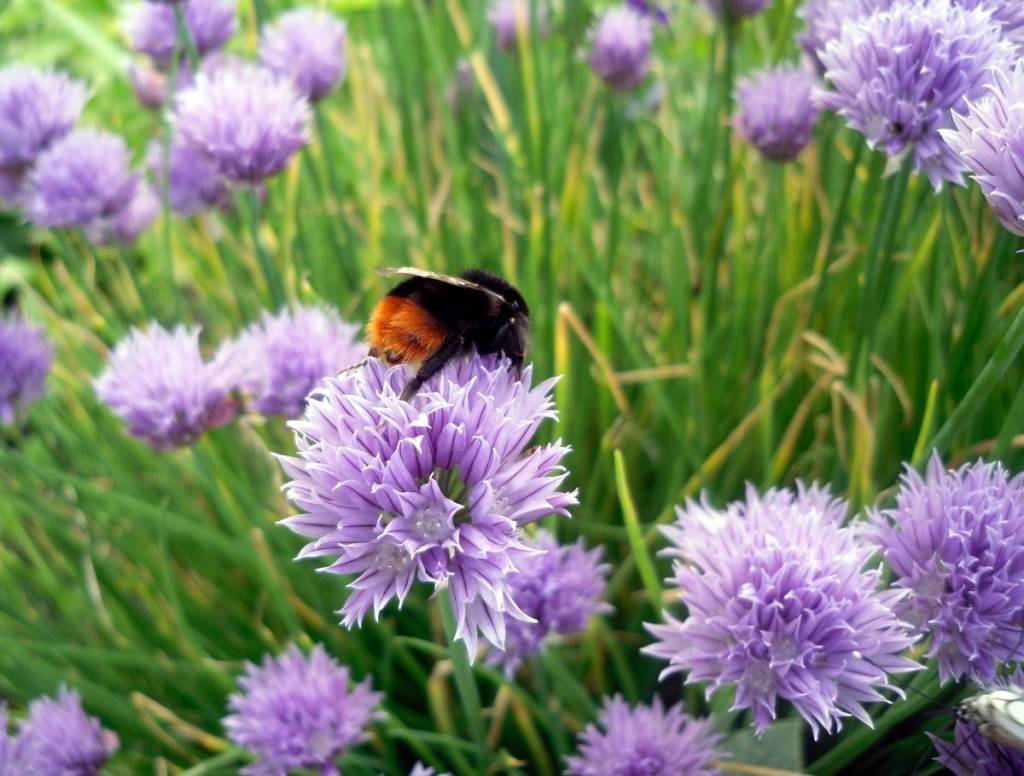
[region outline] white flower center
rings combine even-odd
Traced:
[[[408,553],[401,547],[388,543],[384,543],[378,550],[376,558],[376,565],[379,570],[395,573],[400,573],[406,570],[412,560]]]
[[[784,636],[772,644],[772,655],[776,661],[789,661],[796,657],[798,653],[797,646],[794,640],[788,636]]]
[[[510,499],[504,496],[495,497],[493,508],[494,512],[504,517],[509,517],[509,515],[512,511],[512,504]]]
[[[914,591],[918,596],[929,599],[938,598],[943,592],[945,585],[945,576],[937,573],[929,573],[918,578],[913,585]]]
[[[752,663],[746,673],[746,682],[751,690],[758,693],[765,693],[769,692],[774,688],[775,682],[774,674],[770,667],[764,662],[759,661]]]
[[[424,509],[416,512],[411,518],[412,527],[417,536],[423,541],[434,542],[440,541],[446,537],[448,533],[447,521],[439,509]]]

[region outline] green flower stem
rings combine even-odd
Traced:
[[[171,297],[171,308],[175,320],[181,320],[181,310],[174,270],[172,230],[172,211],[170,203],[170,158],[174,129],[173,125],[169,118],[169,107],[165,103],[161,116],[164,131],[160,163],[162,175],[160,189],[162,214],[164,220],[162,234],[163,241],[162,250],[168,287]],[[179,68],[179,58],[181,35],[174,46],[167,83],[167,103],[175,91]]]
[[[200,58],[194,42],[188,32],[182,4],[172,3],[178,34],[178,38],[173,55],[172,67],[177,67],[177,60],[180,49],[178,48],[182,43],[191,69],[197,72],[200,62]],[[173,94],[173,90],[168,90],[169,99]]]
[[[484,773],[489,759],[481,701],[465,645],[455,643],[456,620],[446,591],[442,591],[438,598],[444,628],[449,647],[448,652],[452,663],[457,691],[467,720],[472,738],[477,747],[477,764],[479,773]]]
[[[877,323],[881,292],[884,287],[883,276],[890,271],[890,260],[893,250],[903,204],[912,169],[912,158],[909,153],[899,172],[888,181],[885,197],[878,215],[866,266],[862,303],[858,312],[853,344],[850,351],[852,362],[850,373],[858,385],[863,381]]]
[[[906,699],[895,703],[876,719],[874,728],[863,726],[859,727],[836,746],[809,766],[808,772],[821,776],[830,776],[841,773],[847,765],[871,747],[884,738],[887,733],[899,724],[918,714],[933,703],[936,693],[934,688],[935,674],[934,668],[929,668],[918,675],[909,687],[910,691]]]
[[[928,449],[945,450],[957,433],[967,426],[1014,362],[1024,345],[1024,308],[1021,308],[993,354],[967,393],[932,439]]]
[[[258,192],[255,187],[249,186],[244,197],[248,200],[248,211],[245,216],[249,223],[252,245],[258,262],[267,284],[272,307],[275,311],[280,309],[286,304],[287,298],[281,277],[262,241],[259,234],[259,229],[261,214],[261,209]]]

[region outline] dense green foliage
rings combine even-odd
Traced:
[[[248,199],[230,213],[161,221],[132,250],[94,249],[77,235],[34,231],[6,215],[0,223],[0,285],[17,288],[27,313],[45,323],[58,348],[49,394],[0,448],[0,692],[15,708],[66,681],[124,742],[110,773],[231,773],[241,761],[218,726],[241,662],[297,642],[319,642],[386,693],[388,715],[369,744],[343,760],[346,774],[406,773],[413,759],[470,774],[480,756],[494,773],[555,774],[602,695],[619,690],[632,700],[683,696],[694,714],[709,711],[700,692],[674,679],[658,689],[658,662],[639,655],[669,563],[655,554],[674,505],[704,489],[716,504],[738,496],[746,480],[762,487],[802,479],[829,482],[857,508],[884,501],[905,460],[921,461],[933,444],[951,462],[989,454],[1019,466],[1024,289],[1017,239],[1000,228],[975,187],[936,192],[921,178],[885,174],[885,160],[833,116],[822,120],[815,144],[792,166],[767,165],[731,133],[728,116],[734,74],[797,56],[795,1],[778,0],[770,11],[726,36],[698,6],[684,1],[656,44],[660,101],[609,94],[578,55],[594,13],[587,0],[566,0],[552,35],[517,54],[497,53],[479,0],[338,3],[350,26],[350,70],[343,88],[318,108],[314,141],[269,188],[258,230],[293,299],[327,301],[358,322],[388,285],[374,267],[413,264],[447,272],[482,265],[516,282],[533,309],[533,361],[540,376],[564,375],[556,391],[561,418],[542,432],[571,443],[571,483],[582,499],[572,519],[549,523],[562,538],[603,545],[615,568],[609,598],[617,612],[533,663],[512,686],[489,668],[474,668],[484,717],[456,684],[439,610],[421,592],[361,630],[348,633],[335,624],[343,583],[292,560],[301,542],[274,522],[290,513],[272,453],[294,445],[284,424],[250,417],[211,433],[191,450],[159,454],[128,438],[91,390],[109,349],[132,325],[148,321],[201,323],[208,345],[236,332],[270,302],[248,227]],[[95,92],[82,123],[123,132],[139,156],[162,122],[133,100],[116,0],[14,0],[0,10],[1,58],[57,65],[91,81]],[[721,715],[736,760],[817,773],[912,770],[929,746],[921,731],[949,726],[922,711],[948,708],[959,690],[916,681],[926,691],[876,713],[876,732],[851,722],[839,736],[816,741],[789,720],[757,743],[740,717]],[[446,95],[456,60],[468,55],[480,88],[471,103],[452,113]],[[241,2],[242,30],[232,47],[252,53],[259,21],[288,4],[280,0]]]

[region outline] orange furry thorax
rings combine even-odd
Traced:
[[[371,313],[366,329],[371,355],[382,358],[392,364],[413,364],[422,362],[439,348],[447,337],[447,330],[423,307],[407,298],[388,295],[379,302]]]

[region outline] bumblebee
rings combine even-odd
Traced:
[[[384,276],[405,278],[380,301],[371,313],[367,327],[370,356],[380,358],[390,364],[404,364],[416,366],[416,372],[402,392],[401,399],[407,400],[414,396],[424,383],[444,367],[451,359],[475,351],[481,354],[501,354],[507,357],[517,374],[521,373],[527,348],[530,322],[527,304],[516,288],[500,277],[482,270],[470,270],[457,277],[411,268],[389,268],[378,270]]]

